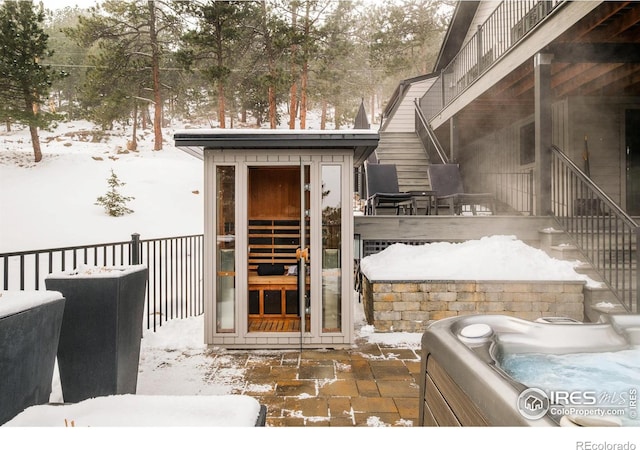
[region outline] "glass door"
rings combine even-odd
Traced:
[[[247,290],[248,332],[299,332],[310,329],[308,323],[301,320],[305,312],[309,310],[308,294],[309,284],[308,268],[309,226],[308,203],[310,199],[308,189],[310,172],[308,167],[290,166],[254,166],[248,168],[247,263],[248,283]]]

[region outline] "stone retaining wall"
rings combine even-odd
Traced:
[[[371,281],[363,276],[362,293],[365,314],[368,324],[373,325],[377,331],[392,331],[423,332],[431,321],[454,316],[476,314],[505,314],[528,320],[534,320],[541,317],[569,317],[580,321],[584,320],[584,281],[447,281],[443,280],[425,281]]]

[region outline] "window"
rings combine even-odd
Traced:
[[[530,164],[535,162],[535,123],[532,123],[525,125],[520,128],[520,164],[525,165]]]
[[[342,207],[341,203],[342,191],[341,181],[342,175],[341,166],[335,165],[323,165],[322,170],[322,332],[337,332],[341,330],[341,320],[342,300],[341,296],[342,284],[341,270],[342,226]]]
[[[218,166],[216,173],[216,210],[217,216],[216,239],[216,284],[217,288],[216,299],[216,332],[235,332],[235,221],[235,166]]]

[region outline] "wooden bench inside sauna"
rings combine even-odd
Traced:
[[[250,203],[248,225],[248,291],[249,331],[300,331],[300,303],[298,293],[298,262],[297,253],[300,248],[300,207],[299,168],[272,168],[254,168],[250,175]],[[309,287],[309,280],[307,276],[307,290]]]

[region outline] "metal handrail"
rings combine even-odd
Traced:
[[[461,49],[445,68],[441,70],[438,80],[427,90],[420,100],[420,106],[428,120],[432,119],[461,94],[466,90],[498,61],[502,58],[519,42],[544,20],[557,11],[559,6],[569,2],[565,0],[520,0],[516,1],[502,1],[482,25],[478,26],[477,32],[467,41]]]
[[[551,151],[552,177],[552,214],[560,225],[564,229],[627,311],[637,313],[640,309],[640,292],[637,287],[640,279],[637,262],[637,257],[640,245],[640,226],[601,189],[557,146],[552,146]]]
[[[435,134],[429,125],[420,108],[418,99],[414,99],[415,109],[415,130],[422,143],[422,144],[431,162],[433,160],[432,156],[437,156],[441,163],[445,164],[449,163],[449,159]],[[435,150],[435,155],[428,151],[431,149]]]
[[[149,270],[145,303],[146,327],[155,330],[168,320],[200,315],[204,312],[203,277],[203,235],[190,235],[166,238],[141,240],[138,234],[133,234],[131,240],[126,241],[56,248],[0,253],[0,288],[4,290],[46,290],[45,279],[48,274],[77,269],[83,265],[104,266],[115,266],[145,264]]]

